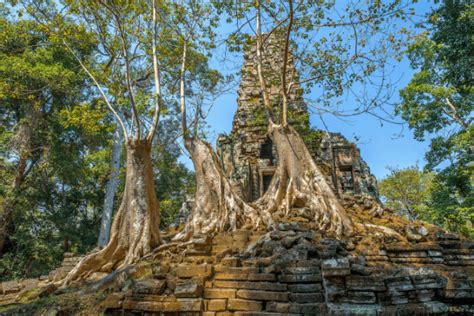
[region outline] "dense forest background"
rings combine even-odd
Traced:
[[[60,264],[64,252],[84,253],[96,247],[107,191],[113,172],[113,148],[120,133],[104,103],[91,92],[92,84],[68,50],[40,24],[31,19],[24,18],[5,4],[0,5],[0,229],[9,233],[0,253],[0,280],[40,276]],[[416,72],[408,86],[400,91],[400,103],[392,109],[413,131],[418,140],[431,139],[430,149],[426,154],[426,165],[423,170],[416,166],[405,169],[391,168],[391,174],[380,181],[380,191],[386,206],[413,220],[424,220],[474,238],[474,215],[473,170],[474,130],[472,125],[474,50],[473,40],[474,20],[474,5],[469,1],[443,1],[435,5],[436,9],[428,15],[412,37],[412,43],[403,54],[409,58]],[[178,104],[170,103],[162,116],[155,148],[152,153],[156,191],[161,207],[161,227],[166,227],[172,222],[186,196],[194,192],[194,173],[177,161],[182,153],[178,140],[181,135]],[[123,191],[124,163],[125,156],[122,148],[115,198],[115,209]],[[94,43],[86,34],[82,34],[78,50],[83,58],[90,58]],[[11,221],[5,222],[6,215],[11,216]]]

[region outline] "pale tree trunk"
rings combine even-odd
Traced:
[[[124,193],[121,204],[114,218],[111,230],[110,240],[106,247],[99,251],[88,255],[63,279],[63,284],[67,284],[74,280],[83,278],[97,271],[109,272],[113,270],[136,262],[142,257],[151,251],[161,243],[159,227],[160,222],[158,201],[155,192],[151,156],[151,142],[144,140],[128,140],[126,144],[127,160],[127,168]]]
[[[174,239],[177,240],[187,240],[196,235],[209,234],[225,231],[233,231],[246,225],[250,225],[257,228],[260,224],[268,227],[273,223],[269,214],[251,206],[243,201],[234,191],[230,182],[226,177],[222,170],[220,163],[212,147],[207,143],[201,140],[189,138],[185,140],[186,147],[190,154],[194,165],[195,170],[196,184],[195,207],[192,214],[190,215],[183,231],[178,234]]]
[[[123,136],[120,127],[118,125],[114,135],[112,150],[112,158],[111,165],[110,178],[107,184],[106,188],[106,192],[104,202],[99,235],[98,242],[98,246],[102,248],[102,247],[106,246],[109,240],[110,230],[111,225],[112,221],[113,209],[114,200],[117,189],[119,183],[120,163]]]

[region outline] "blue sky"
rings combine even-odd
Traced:
[[[363,115],[342,120],[329,114],[323,116],[325,125],[318,116],[313,114],[310,118],[311,125],[316,128],[322,129],[326,126],[329,131],[340,133],[350,140],[357,144],[360,149],[362,157],[368,164],[373,174],[379,179],[388,174],[387,166],[398,167],[406,167],[416,165],[424,166],[424,155],[429,146],[429,141],[421,142],[414,140],[413,134],[407,127],[388,123],[381,124],[379,120],[369,115]],[[218,98],[209,114],[207,121],[211,128],[209,138],[214,146],[218,133],[230,133],[232,126],[232,119],[237,107],[237,87],[229,93]],[[400,62],[392,61],[396,71],[391,74],[395,82],[394,89],[396,90],[395,97],[398,97],[398,90],[406,86],[414,72],[410,67],[408,60],[404,59]],[[236,73],[241,67],[243,60],[241,56],[225,63],[214,61],[212,66],[226,73]],[[432,3],[416,3],[416,16],[421,16],[431,11]],[[184,156],[181,160],[192,169],[192,163]],[[349,104],[353,101],[349,98],[344,102]],[[227,27],[221,27],[224,32]]]

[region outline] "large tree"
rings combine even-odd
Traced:
[[[65,283],[84,277],[95,271],[110,271],[116,268],[133,263],[156,247],[161,244],[159,207],[156,195],[152,166],[151,153],[158,127],[160,113],[172,104],[174,94],[173,75],[178,72],[179,60],[176,55],[178,41],[170,31],[173,14],[193,14],[176,10],[181,5],[177,2],[152,0],[131,2],[85,1],[61,1],[60,10],[48,2],[32,1],[27,5],[29,13],[51,33],[57,37],[58,44],[63,45],[76,60],[83,72],[87,74],[99,95],[116,120],[123,132],[127,157],[126,166],[125,184],[122,201],[112,223],[109,243],[101,250],[85,257],[66,277]],[[76,30],[84,30],[94,35],[95,55],[89,59],[83,59],[74,43],[82,41]],[[69,27],[69,21],[75,22],[76,27]]]
[[[430,171],[436,171],[430,205],[432,212],[432,218],[437,218],[435,223],[448,227],[452,230],[463,230],[466,234],[472,233],[474,198],[472,177],[474,165],[473,117],[474,103],[473,73],[474,61],[474,44],[472,40],[472,31],[474,27],[474,6],[471,1],[445,0],[428,15],[424,25],[425,31],[415,38],[408,51],[408,56],[416,72],[407,86],[400,91],[401,102],[397,108],[398,112],[414,132],[415,138],[421,141],[427,137],[431,138],[430,150],[425,155],[427,163],[425,168]]]
[[[10,184],[5,193],[6,198],[1,202],[0,223],[0,254],[4,253],[6,246],[10,245],[8,237],[12,235],[15,230],[14,218],[19,195],[28,176],[32,174],[48,152],[48,138],[58,125],[59,113],[64,109],[72,107],[76,102],[80,102],[85,97],[80,93],[86,93],[84,76],[77,72],[77,65],[64,47],[51,45],[51,36],[37,23],[28,20],[12,21],[6,18],[3,11],[0,19],[2,34],[0,45],[0,53],[1,57],[0,72],[2,83],[0,90],[0,100],[2,104],[0,115],[1,124],[2,158],[2,163],[8,171],[4,179],[9,179]],[[86,56],[90,49],[85,45],[79,56]]]
[[[218,11],[225,10],[229,22],[236,21],[238,30],[230,35],[228,42],[232,50],[238,50],[244,45],[255,45],[257,57],[255,62],[261,94],[261,106],[265,111],[268,123],[268,133],[276,146],[278,154],[278,166],[269,189],[261,198],[250,204],[244,202],[238,194],[233,191],[231,181],[225,177],[212,147],[196,137],[190,137],[184,120],[183,125],[186,143],[196,168],[196,210],[189,219],[185,229],[177,238],[188,237],[197,234],[234,229],[249,224],[256,226],[262,223],[269,226],[281,215],[288,215],[294,208],[306,208],[313,214],[318,228],[338,235],[351,234],[354,225],[313,160],[301,136],[289,123],[289,108],[293,106],[288,94],[301,88],[301,83],[308,91],[314,88],[321,88],[324,94],[316,100],[326,106],[357,84],[368,85],[375,78],[382,78],[381,82],[374,82],[376,93],[365,98],[366,102],[357,109],[343,111],[342,115],[366,113],[377,115],[374,111],[385,97],[386,79],[383,75],[385,62],[400,48],[403,37],[397,30],[379,32],[383,27],[392,26],[397,19],[406,17],[406,5],[398,1],[387,3],[378,2],[368,5],[356,2],[339,8],[333,1],[299,1],[295,4],[292,0],[285,2],[275,2],[245,1],[241,2],[213,1]],[[303,70],[301,79],[289,72],[290,51]],[[266,42],[272,37],[282,38],[278,48],[269,48]],[[182,118],[186,120],[185,86],[182,78]],[[276,60],[281,60],[281,64],[273,67],[264,64],[272,54]],[[278,100],[270,100],[269,89],[277,88],[281,95]],[[384,232],[394,235],[397,233],[381,227]],[[369,39],[378,43],[369,45]],[[184,50],[182,70],[186,56]]]
[[[173,23],[172,31],[180,40],[181,46],[180,57],[180,69],[178,73],[179,91],[179,101],[181,112],[181,126],[184,145],[193,163],[195,171],[195,205],[193,213],[189,218],[183,231],[174,237],[176,241],[191,239],[195,235],[210,234],[220,231],[233,230],[245,224],[251,223],[257,226],[261,220],[256,208],[249,206],[233,191],[230,180],[226,178],[213,148],[205,139],[205,135],[201,132],[202,124],[215,96],[221,91],[222,85],[225,81],[219,72],[209,68],[207,55],[214,46],[214,35],[212,28],[218,16],[214,12],[212,5],[196,1],[183,2]],[[190,16],[189,12],[195,13]],[[191,103],[192,107],[188,108]]]
[[[380,193],[384,198],[384,204],[389,207],[412,220],[420,219],[424,218],[423,213],[426,213],[427,202],[433,177],[433,173],[426,173],[420,170],[418,166],[401,169],[393,168],[389,168],[390,174],[384,178],[379,183],[379,189]]]
[[[246,203],[233,191],[231,182],[224,175],[211,147],[195,137],[188,137],[186,143],[196,168],[197,200],[196,209],[180,237],[222,230],[233,230],[246,224],[257,225],[261,223],[272,225],[275,215],[287,214],[295,208],[305,208],[311,211],[319,228],[340,235],[352,233],[353,224],[313,160],[301,136],[289,123],[289,109],[292,105],[289,94],[303,85],[309,92],[312,88],[320,88],[323,93],[317,100],[323,106],[328,105],[358,84],[375,86],[375,93],[371,95],[362,95],[359,100],[366,100],[356,109],[339,112],[334,108],[327,111],[345,115],[365,113],[373,114],[387,96],[384,91],[386,87],[384,65],[400,48],[404,33],[392,28],[397,19],[405,19],[407,5],[397,1],[386,3],[377,2],[372,4],[352,3],[339,7],[333,1],[299,1],[295,4],[292,0],[284,2],[266,2],[254,1],[244,2],[214,1],[217,10],[225,10],[229,22],[236,22],[238,30],[228,37],[232,50],[238,50],[244,45],[256,45],[256,65],[261,93],[261,105],[266,112],[269,134],[276,146],[279,158],[278,166],[270,187],[263,197],[252,203]],[[301,71],[301,78],[288,73],[290,50]],[[266,43],[269,38],[275,36],[282,39],[278,49],[270,49]],[[264,64],[270,54],[282,62],[273,69]],[[270,100],[269,89],[277,88],[281,95],[279,100]],[[186,118],[186,105],[182,97],[183,120]],[[182,128],[188,136],[185,121]],[[383,78],[378,82],[373,82],[374,78]],[[183,92],[185,81],[181,79]]]

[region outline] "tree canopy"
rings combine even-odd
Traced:
[[[474,66],[474,44],[472,40],[472,31],[474,27],[474,5],[469,1],[460,1],[448,0],[442,2],[428,17],[425,26],[426,30],[415,38],[408,51],[408,55],[413,66],[417,71],[407,86],[400,91],[401,102],[396,110],[414,132],[415,139],[422,140],[427,137],[431,138],[430,150],[426,153],[426,170],[436,172],[430,195],[430,207],[431,217],[436,223],[457,231],[461,230],[467,234],[472,234],[472,224],[474,217],[474,199],[472,174],[474,170],[474,129],[472,124],[474,105],[474,82],[472,70]]]

